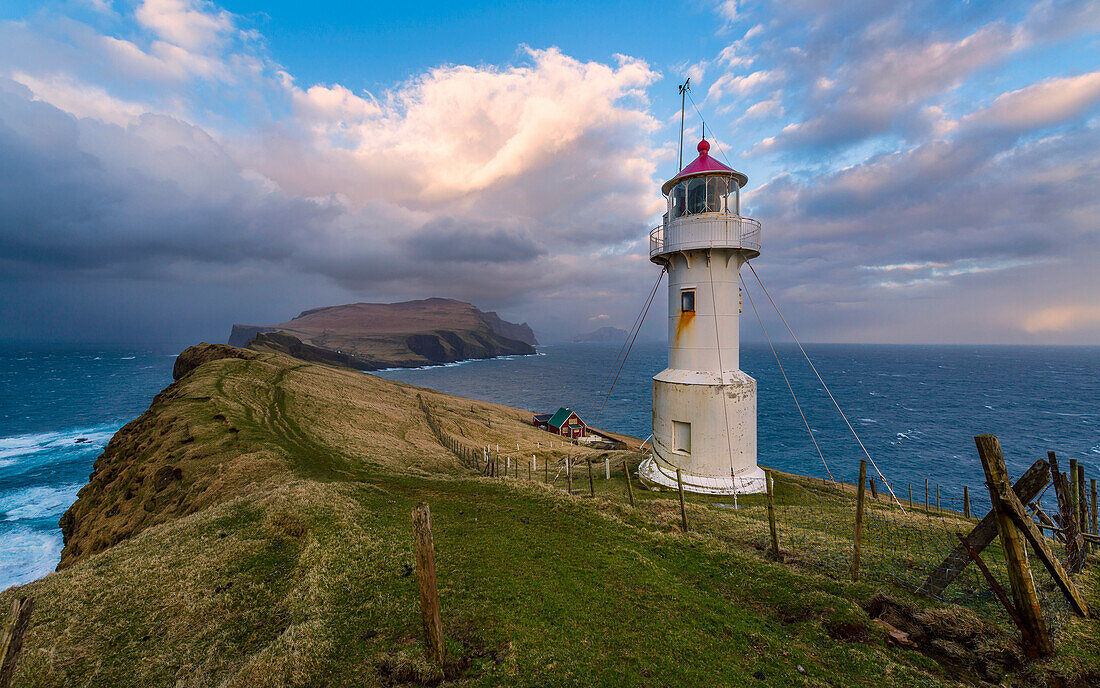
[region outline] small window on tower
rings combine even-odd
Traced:
[[[681,312],[695,312],[695,292],[694,288],[689,290],[683,290],[681,293]]]
[[[673,427],[673,434],[674,448],[676,452],[686,453],[691,454],[691,424],[687,422],[676,421],[672,421]]]

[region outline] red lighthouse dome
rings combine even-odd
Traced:
[[[666,196],[675,184],[688,178],[716,174],[732,176],[737,182],[739,187],[743,187],[747,182],[747,175],[734,170],[709,155],[710,145],[706,139],[702,139],[697,146],[698,157],[686,166],[674,177],[662,185],[662,191]]]

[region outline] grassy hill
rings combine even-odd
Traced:
[[[899,591],[833,580],[795,564],[774,564],[764,555],[761,499],[747,498],[738,512],[689,503],[693,532],[681,533],[675,497],[635,489],[637,509],[627,503],[620,463],[638,464],[639,453],[545,447],[550,436],[530,426],[524,411],[455,397],[271,353],[208,346],[187,351],[176,371],[182,376],[112,440],[65,520],[66,547],[60,572],[0,594],[0,609],[15,596],[33,595],[38,602],[16,675],[15,686],[280,686],[502,685],[711,686],[956,686],[990,681],[1016,685],[1095,685],[1098,639],[1094,622],[1070,620],[1058,657],[1025,666],[1010,634],[966,610],[911,599]],[[473,446],[531,447],[542,442],[537,460],[609,458],[617,470],[610,481],[596,476],[596,499],[587,497],[587,470],[578,464],[576,496],[536,480],[481,477],[443,448],[428,423],[428,413],[442,431]],[[421,500],[431,505],[448,662],[441,670],[423,659],[410,511]],[[916,650],[888,645],[886,631],[864,611],[885,594],[934,629],[963,653],[961,657],[941,650],[931,637]],[[800,487],[804,478],[778,476],[779,493]]]

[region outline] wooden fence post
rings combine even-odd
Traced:
[[[912,509],[913,505],[912,487],[911,483],[908,483],[908,500],[910,509]]]
[[[1097,489],[1096,479],[1090,479],[1091,493],[1091,522],[1092,528],[1091,530],[1094,535],[1100,535],[1100,528],[1098,522]]]
[[[684,493],[681,474],[681,469],[677,467],[677,481],[681,514],[682,518],[682,528],[683,532],[688,532],[688,524],[684,497]]]
[[[925,480],[925,506],[926,516],[930,512],[929,489],[929,482],[927,478]]]
[[[1082,561],[1081,550],[1083,546],[1083,541],[1077,528],[1077,520],[1073,511],[1071,489],[1066,475],[1059,472],[1058,460],[1054,451],[1048,451],[1048,457],[1051,474],[1059,507],[1059,524],[1064,531],[1065,538],[1065,553],[1071,572],[1079,572]]]
[[[1009,515],[1002,507],[998,489],[1003,485],[1008,490],[1012,490],[998,439],[991,434],[975,436],[975,441],[985,474],[1006,560],[1011,587],[1018,612],[1033,639],[1040,655],[1050,655],[1053,651],[1049,634],[1044,621],[1028,560],[1023,536]]]
[[[35,605],[33,597],[13,600],[10,616],[0,628],[0,688],[10,688],[15,668],[22,645],[25,633],[29,626],[30,618]]]
[[[877,500],[878,496],[877,489],[873,476],[869,481],[869,485],[871,493],[872,499]]]
[[[1079,527],[1081,533],[1090,533],[1088,517],[1088,502],[1086,496],[1084,469],[1083,465],[1078,463],[1077,470],[1078,474],[1076,483],[1078,487],[1079,521]],[[1091,548],[1089,542],[1085,540],[1084,547],[1086,555]]]
[[[610,480],[610,468],[609,457],[604,457],[605,477],[606,480]]]
[[[851,568],[851,579],[858,582],[861,550],[861,542],[864,511],[864,502],[866,483],[866,459],[861,459],[860,464],[859,479],[857,491],[857,499],[855,529],[853,544],[853,552]]]
[[[623,471],[627,486],[628,495],[631,507],[635,507],[635,502],[630,475],[629,472],[627,463],[624,459],[623,464]]]
[[[769,525],[770,541],[770,553],[772,558],[777,561],[782,561],[779,549],[774,504],[774,480],[771,471],[765,472],[766,486],[766,502]]]
[[[565,461],[565,465],[567,481],[567,489],[570,495],[573,491],[573,484],[571,466],[571,461],[569,456],[566,456]]]
[[[964,517],[969,518],[971,517],[970,505],[968,487],[964,485],[963,489],[964,511]]]
[[[422,617],[428,654],[431,659],[442,665],[444,658],[444,649],[437,584],[434,549],[429,506],[422,502],[412,509],[415,550]]]
[[[594,483],[592,467],[592,461],[589,457],[586,462],[587,464],[589,481],[590,485],[590,497],[594,497]]]
[[[1078,470],[1078,461],[1075,459],[1070,459],[1069,471],[1068,475],[1070,487],[1070,500],[1074,522],[1080,533],[1080,521],[1079,514],[1080,510],[1079,497]]]
[[[937,512],[942,513],[940,498],[940,486],[937,482],[936,487],[936,500]]]

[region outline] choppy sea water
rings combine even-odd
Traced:
[[[63,545],[58,520],[87,481],[94,460],[121,426],[144,411],[159,390],[170,383],[174,356],[168,352],[116,347],[31,346],[0,346],[0,589],[37,578],[55,569]]]
[[[1028,347],[813,345],[807,351],[872,456],[895,486],[931,480],[949,490],[967,483],[979,498],[983,478],[972,437],[988,431],[1000,436],[1013,476],[1050,450],[1082,462],[1090,475],[1100,474],[1100,347]],[[54,569],[62,546],[57,521],[86,481],[93,462],[116,430],[146,409],[154,395],[170,382],[174,352],[110,347],[0,347],[0,589],[34,579]],[[539,355],[466,362],[442,367],[378,372],[383,377],[536,411],[552,411],[562,404],[574,407],[589,423],[645,438],[650,432],[651,377],[665,367],[665,344],[638,342],[632,352],[604,409],[601,392],[620,347],[607,344],[567,344],[539,346]],[[750,344],[742,347],[741,368],[759,380],[758,437],[760,463],[776,468],[819,477],[826,472],[807,434],[769,348]],[[834,476],[854,481],[862,451],[796,348],[780,345],[779,356]]]

